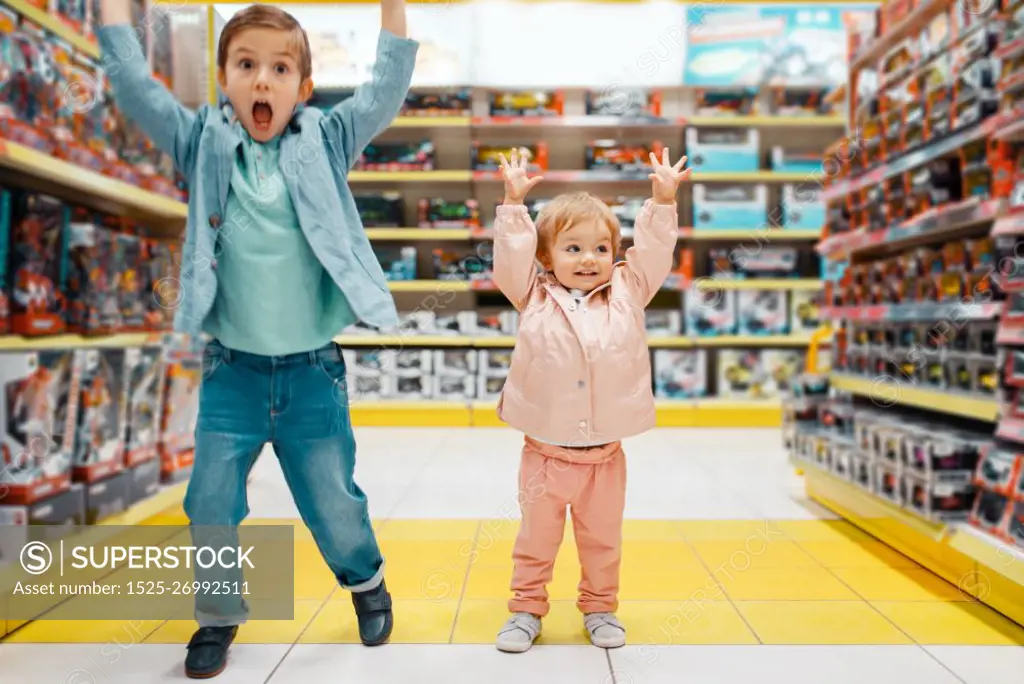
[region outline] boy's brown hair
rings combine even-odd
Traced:
[[[303,81],[311,77],[312,68],[311,61],[311,50],[306,32],[292,15],[277,7],[269,5],[255,4],[233,15],[224,28],[219,39],[217,55],[217,65],[220,70],[225,69],[230,43],[233,38],[243,31],[252,28],[264,28],[292,32],[293,47]]]
[[[560,194],[544,205],[538,213],[536,225],[538,237],[536,258],[545,264],[549,248],[561,232],[582,221],[593,220],[606,225],[610,232],[614,253],[618,253],[621,241],[620,223],[618,218],[605,202],[586,192]]]

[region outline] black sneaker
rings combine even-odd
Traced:
[[[193,635],[187,647],[188,651],[185,664],[187,678],[198,679],[212,678],[220,674],[226,666],[228,648],[235,638],[237,631],[237,626],[228,626],[224,627],[201,627]]]
[[[386,588],[383,580],[377,588],[363,592],[352,592],[352,599],[356,614],[362,643],[367,646],[375,646],[385,643],[390,637],[393,626],[393,618],[391,597]]]

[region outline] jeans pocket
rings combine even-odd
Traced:
[[[206,350],[203,354],[202,365],[202,381],[208,381],[212,376],[220,367],[224,362],[222,354],[215,351]]]

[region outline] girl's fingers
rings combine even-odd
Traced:
[[[673,168],[676,172],[680,171],[687,161],[687,157],[683,156],[677,163]]]
[[[659,163],[656,156],[654,152],[653,151],[649,153],[649,157],[652,165],[656,169],[659,165]]]
[[[505,172],[509,170],[508,162],[505,157],[503,153],[499,153],[499,156],[501,167]]]
[[[663,148],[662,163],[665,166],[669,166],[671,165],[670,161],[669,150],[667,147]]]

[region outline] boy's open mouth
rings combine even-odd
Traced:
[[[264,100],[258,100],[253,105],[252,110],[253,120],[258,130],[269,130],[273,114],[271,106]]]

